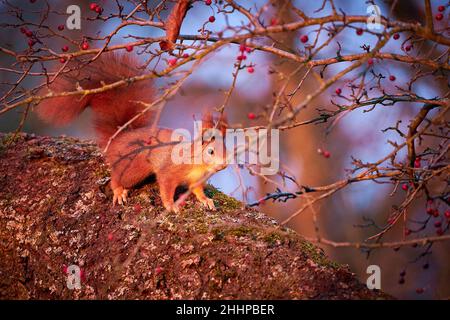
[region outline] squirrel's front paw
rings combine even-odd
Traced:
[[[202,205],[209,209],[210,210],[215,211],[216,209],[213,199],[207,198],[206,198],[201,201]]]
[[[124,187],[118,187],[113,190],[113,207],[116,203],[120,203],[118,204],[122,205],[127,202],[128,190],[123,188]]]
[[[175,204],[170,204],[172,205],[167,205],[166,204],[165,209],[170,212],[177,213],[177,215],[180,211],[179,206]]]

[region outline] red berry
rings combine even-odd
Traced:
[[[67,52],[69,49],[70,48],[66,45],[67,46],[64,46],[60,49],[64,52]]]
[[[402,187],[403,190],[406,191],[408,190],[408,185],[407,184],[403,184]]]
[[[400,37],[401,36],[397,33],[393,35],[393,39],[396,40],[398,40]]]
[[[89,44],[87,42],[83,42],[81,46],[82,51],[83,50],[85,50],[89,49]]]
[[[435,18],[438,22],[439,21],[443,19],[443,14],[442,13],[437,13],[439,14],[436,14]]]
[[[256,115],[253,113],[248,113],[247,118],[248,116],[248,119],[252,120],[256,118]]]
[[[97,9],[98,4],[94,3],[91,3],[89,7],[91,11],[95,11],[96,7]]]
[[[367,62],[369,66],[370,64],[370,66],[373,65],[373,61],[374,62],[372,58],[369,58]]]
[[[278,24],[278,22],[277,18],[271,18],[270,23],[271,26],[274,26]]]
[[[422,288],[417,288],[416,291],[417,294],[422,294],[424,291],[424,289]]]
[[[439,6],[438,7],[438,11],[441,12],[445,11],[445,6],[441,5]]]
[[[421,167],[421,163],[420,159],[416,159],[414,162],[414,167],[416,168],[420,168]]]
[[[442,228],[437,228],[436,230],[436,234],[439,236],[443,235],[443,233],[444,233]]]
[[[189,54],[185,53],[181,56],[184,58],[188,58],[189,56]]]
[[[343,92],[342,91],[341,88],[337,88],[335,91],[336,94],[339,95]]]
[[[447,219],[450,219],[450,210],[447,210],[444,214]]]
[[[62,59],[61,57],[59,61],[61,62],[59,63],[65,63],[66,61],[66,59],[62,57]]]
[[[389,78],[390,81],[395,81],[396,79],[397,78],[393,75],[390,75]]]
[[[175,66],[177,63],[177,59],[175,58],[171,58],[173,59],[169,59],[168,62],[169,66]]]
[[[254,73],[254,68],[252,67],[248,67],[247,69],[248,73]]]
[[[242,43],[243,44],[240,44],[239,50],[242,52],[246,51],[246,45]]]
[[[28,40],[28,44],[30,47],[35,46],[33,45],[37,42],[35,40],[31,39]]]
[[[27,31],[28,30],[24,27],[21,27],[20,30],[21,33],[25,34]]]
[[[403,277],[399,279],[398,283],[400,284],[404,284],[405,283],[405,279]]]
[[[114,233],[108,233],[107,238],[109,241],[112,241],[114,237],[113,234]]]
[[[406,273],[406,271],[404,270],[400,272],[400,277],[405,277]]]
[[[303,35],[300,37],[300,41],[303,43],[306,43],[309,39],[307,35]]]
[[[208,21],[212,23],[215,22],[215,20],[216,20],[214,16],[210,16],[208,20],[210,20]]]
[[[428,213],[426,214],[432,215],[434,211],[434,209],[432,208],[427,208],[426,212]]]
[[[433,209],[433,217],[439,217],[440,213],[439,214],[439,210],[435,209],[434,211]]]
[[[95,12],[99,14],[101,14],[103,10],[103,8],[99,6],[98,5],[95,9]]]
[[[323,156],[326,158],[330,158],[331,154],[330,152],[325,150],[324,152],[323,150]]]
[[[242,60],[246,60],[247,57],[243,54],[241,56],[240,54],[237,58],[237,60],[242,61]]]
[[[29,30],[27,30],[26,29],[25,34],[27,37],[32,37],[33,36],[33,32]]]
[[[437,228],[441,227],[442,224],[441,221],[435,221],[434,226]]]
[[[246,47],[245,50],[247,53],[251,53],[252,49],[250,47]]]
[[[411,230],[409,229],[405,229],[404,232],[405,236],[409,236],[411,234]]]
[[[432,204],[433,206],[433,200],[431,199],[430,198],[427,202],[427,204],[431,206]]]
[[[125,48],[127,52],[129,52],[133,51],[133,46],[131,45],[127,45]]]
[[[60,31],[64,30],[64,24],[63,26],[62,24],[58,26],[58,30]]]
[[[63,265],[62,272],[63,270],[63,273],[67,274],[68,268],[66,265]]]
[[[205,4],[207,5],[211,5],[212,4],[212,0],[205,0]]]
[[[407,45],[405,48],[406,51],[410,51],[412,48],[412,46],[411,45]]]
[[[356,30],[356,34],[360,36],[363,34],[363,29],[359,28],[357,29]]]

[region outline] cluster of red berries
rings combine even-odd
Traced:
[[[244,44],[242,44],[240,45],[239,50],[240,54],[238,55],[236,59],[239,61],[242,61],[247,59],[246,53],[249,54],[252,52],[252,49]],[[254,73],[254,70],[255,72],[254,66],[251,66],[247,67],[247,72],[250,73]]]
[[[445,6],[441,5],[442,6],[438,6],[438,11],[440,12],[436,14],[435,18],[437,21],[441,21],[443,18],[444,17],[442,13],[443,12],[445,11]]]
[[[103,10],[103,8],[99,5],[96,3],[91,3],[89,7],[91,11],[95,11],[96,13],[101,14]]]
[[[205,4],[207,5],[211,5],[212,4],[212,0],[205,0]]]
[[[439,210],[436,208],[434,206],[433,200],[428,200],[427,205],[426,213],[431,216],[435,218],[439,218],[440,216]],[[440,236],[440,235],[444,234],[444,229],[443,231],[442,224],[443,226],[442,220],[438,220],[434,222],[434,225],[436,234]],[[450,210],[446,210],[444,214],[445,218],[449,221],[450,221]]]
[[[29,38],[28,40],[28,44],[30,48],[34,46],[35,45],[37,41],[36,41],[34,33],[28,29],[24,27],[21,27],[20,30],[21,33],[25,35],[25,36]]]

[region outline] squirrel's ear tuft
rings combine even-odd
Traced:
[[[211,112],[207,111],[208,112],[203,113],[202,121],[202,125],[203,131],[213,128],[215,128],[221,131],[222,136],[224,136],[227,128],[228,128],[228,122],[226,116],[222,114],[218,117],[215,118]]]
[[[212,113],[208,111],[203,114],[202,121],[202,127],[207,129],[209,128],[213,128],[214,126],[214,121]]]

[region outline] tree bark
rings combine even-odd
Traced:
[[[0,134],[0,299],[7,299],[276,299],[363,299],[390,298],[385,294],[368,290],[348,269],[328,260],[320,249],[309,243],[293,231],[282,227],[275,221],[255,210],[243,208],[242,203],[225,195],[210,185],[207,189],[207,195],[213,198],[218,211],[206,211],[193,198],[189,198],[180,214],[164,213],[155,183],[144,184],[132,191],[127,205],[113,207],[108,183],[109,171],[97,147],[92,143],[64,137],[56,138],[42,137],[26,134]],[[68,266],[79,266],[81,273],[81,289],[69,289],[67,285]]]

